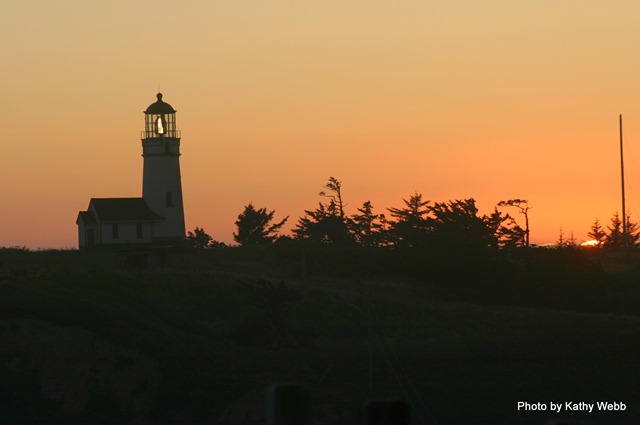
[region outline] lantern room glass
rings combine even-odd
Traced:
[[[176,124],[175,113],[154,114],[145,114],[145,131],[144,138],[180,137],[176,129]]]

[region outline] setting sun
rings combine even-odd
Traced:
[[[589,240],[580,244],[581,246],[586,247],[596,247],[601,245],[602,243],[596,240]]]

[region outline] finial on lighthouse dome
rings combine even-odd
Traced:
[[[151,104],[145,111],[146,114],[161,114],[174,113],[176,112],[172,106],[162,100],[163,96],[160,92],[156,94],[157,101]]]

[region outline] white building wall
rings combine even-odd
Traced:
[[[98,226],[95,224],[85,224],[81,221],[78,226],[79,242],[79,247],[83,247],[92,246],[91,242],[89,238],[89,232],[93,232],[93,246],[100,244]]]
[[[163,222],[156,223],[154,227],[154,238],[182,238],[186,237],[179,158],[180,138],[151,138],[142,140],[144,161],[143,174],[143,198],[152,210],[165,218]],[[168,192],[171,199],[170,206],[167,202]]]
[[[86,239],[85,230],[86,227],[82,220],[78,220],[78,244],[79,248],[81,248],[87,245],[86,243]]]
[[[137,227],[139,223],[133,222],[120,222],[118,223],[102,223],[100,226],[100,238],[102,244],[117,244],[140,243],[150,243],[153,239],[153,224],[150,222],[146,222],[140,223],[142,227],[142,238],[138,237]],[[118,225],[117,238],[114,238],[113,227],[114,225]]]

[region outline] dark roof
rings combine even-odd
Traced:
[[[96,218],[93,212],[91,211],[80,211],[76,222],[77,225],[82,218],[83,223],[86,224],[96,224],[97,222]]]
[[[162,93],[158,93],[156,102],[152,104],[146,109],[145,114],[159,114],[174,113],[176,112],[172,106],[162,100]]]
[[[143,198],[92,198],[90,202],[89,209],[93,206],[99,221],[155,221],[162,220],[165,218],[154,212],[147,204]]]

